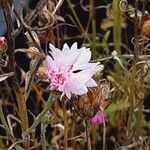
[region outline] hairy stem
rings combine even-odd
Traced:
[[[6,130],[8,137],[12,143],[15,143],[16,141],[12,134],[10,129],[8,125],[4,116],[2,105],[1,101],[0,104],[0,119],[3,125],[5,130]],[[20,144],[16,144],[15,147],[16,149],[23,150],[23,148],[18,145]]]
[[[41,123],[41,142],[42,150],[46,150],[46,140],[45,136],[46,130],[47,125],[45,123]]]
[[[55,96],[55,99],[52,93],[51,93],[45,106],[43,110],[36,118],[34,122],[31,126],[31,127],[26,130],[25,133],[26,134],[28,134],[32,132],[41,121],[42,120],[44,116],[51,107],[56,98]]]

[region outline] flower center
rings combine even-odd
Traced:
[[[66,79],[68,75],[68,67],[60,65],[59,68],[57,67],[51,70],[49,70],[49,74],[50,86],[51,90],[57,90],[60,86],[64,84],[64,82]]]

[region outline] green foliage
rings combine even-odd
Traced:
[[[110,125],[115,126],[117,125],[116,122],[120,121],[120,114],[122,110],[127,110],[130,105],[129,104],[129,103],[122,101],[118,101],[120,102],[113,103],[105,110],[107,119],[106,119]]]
[[[96,43],[96,47],[101,47],[99,48],[106,49],[108,47],[109,43],[108,44],[108,39],[110,35],[110,31],[109,30],[107,31],[106,32],[103,37],[102,42],[98,42]]]

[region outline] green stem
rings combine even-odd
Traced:
[[[45,123],[41,123],[41,142],[42,150],[46,150],[46,140],[45,136],[46,130],[47,125]]]
[[[36,118],[34,122],[31,126],[31,127],[26,130],[25,133],[26,134],[28,134],[32,132],[41,121],[47,112],[51,107],[56,98],[53,97],[53,93],[52,95],[51,93],[46,104],[43,110]]]
[[[0,119],[4,127],[4,128],[6,131],[8,135],[8,137],[12,143],[15,143],[16,141],[13,136],[10,130],[10,128],[9,128],[7,123],[5,119],[2,107],[2,102],[0,102]],[[21,148],[17,143],[15,146],[15,148],[18,150],[23,150],[22,146]]]
[[[0,118],[5,130],[8,131],[6,132],[12,136],[12,134],[10,128],[9,128],[7,123],[5,119],[2,107],[2,102],[0,102]]]
[[[113,31],[114,45],[115,50],[118,51],[119,55],[120,54],[121,46],[121,31],[122,17],[121,11],[119,7],[120,0],[113,0],[113,18],[114,22]]]

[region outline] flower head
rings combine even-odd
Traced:
[[[4,49],[6,45],[6,38],[4,37],[0,37],[0,49]]]
[[[104,112],[99,110],[94,117],[91,118],[91,122],[93,125],[100,124],[104,123],[105,119]]]
[[[89,62],[91,58],[91,52],[89,48],[81,47],[83,48],[78,49],[77,47],[77,43],[74,43],[71,47],[71,48],[66,44],[64,44],[62,51],[60,49],[56,48],[51,44],[50,45],[51,53],[50,51],[51,56],[46,56],[45,62],[44,64],[45,68],[45,72],[49,80],[50,84],[50,89],[53,90],[57,90],[62,92],[62,93],[61,97],[65,95],[70,99],[72,94],[77,95],[82,95],[87,93],[88,91],[88,87],[92,87],[97,86],[96,82],[92,79],[92,77],[96,72],[96,67],[97,67],[99,63],[91,63]]]

